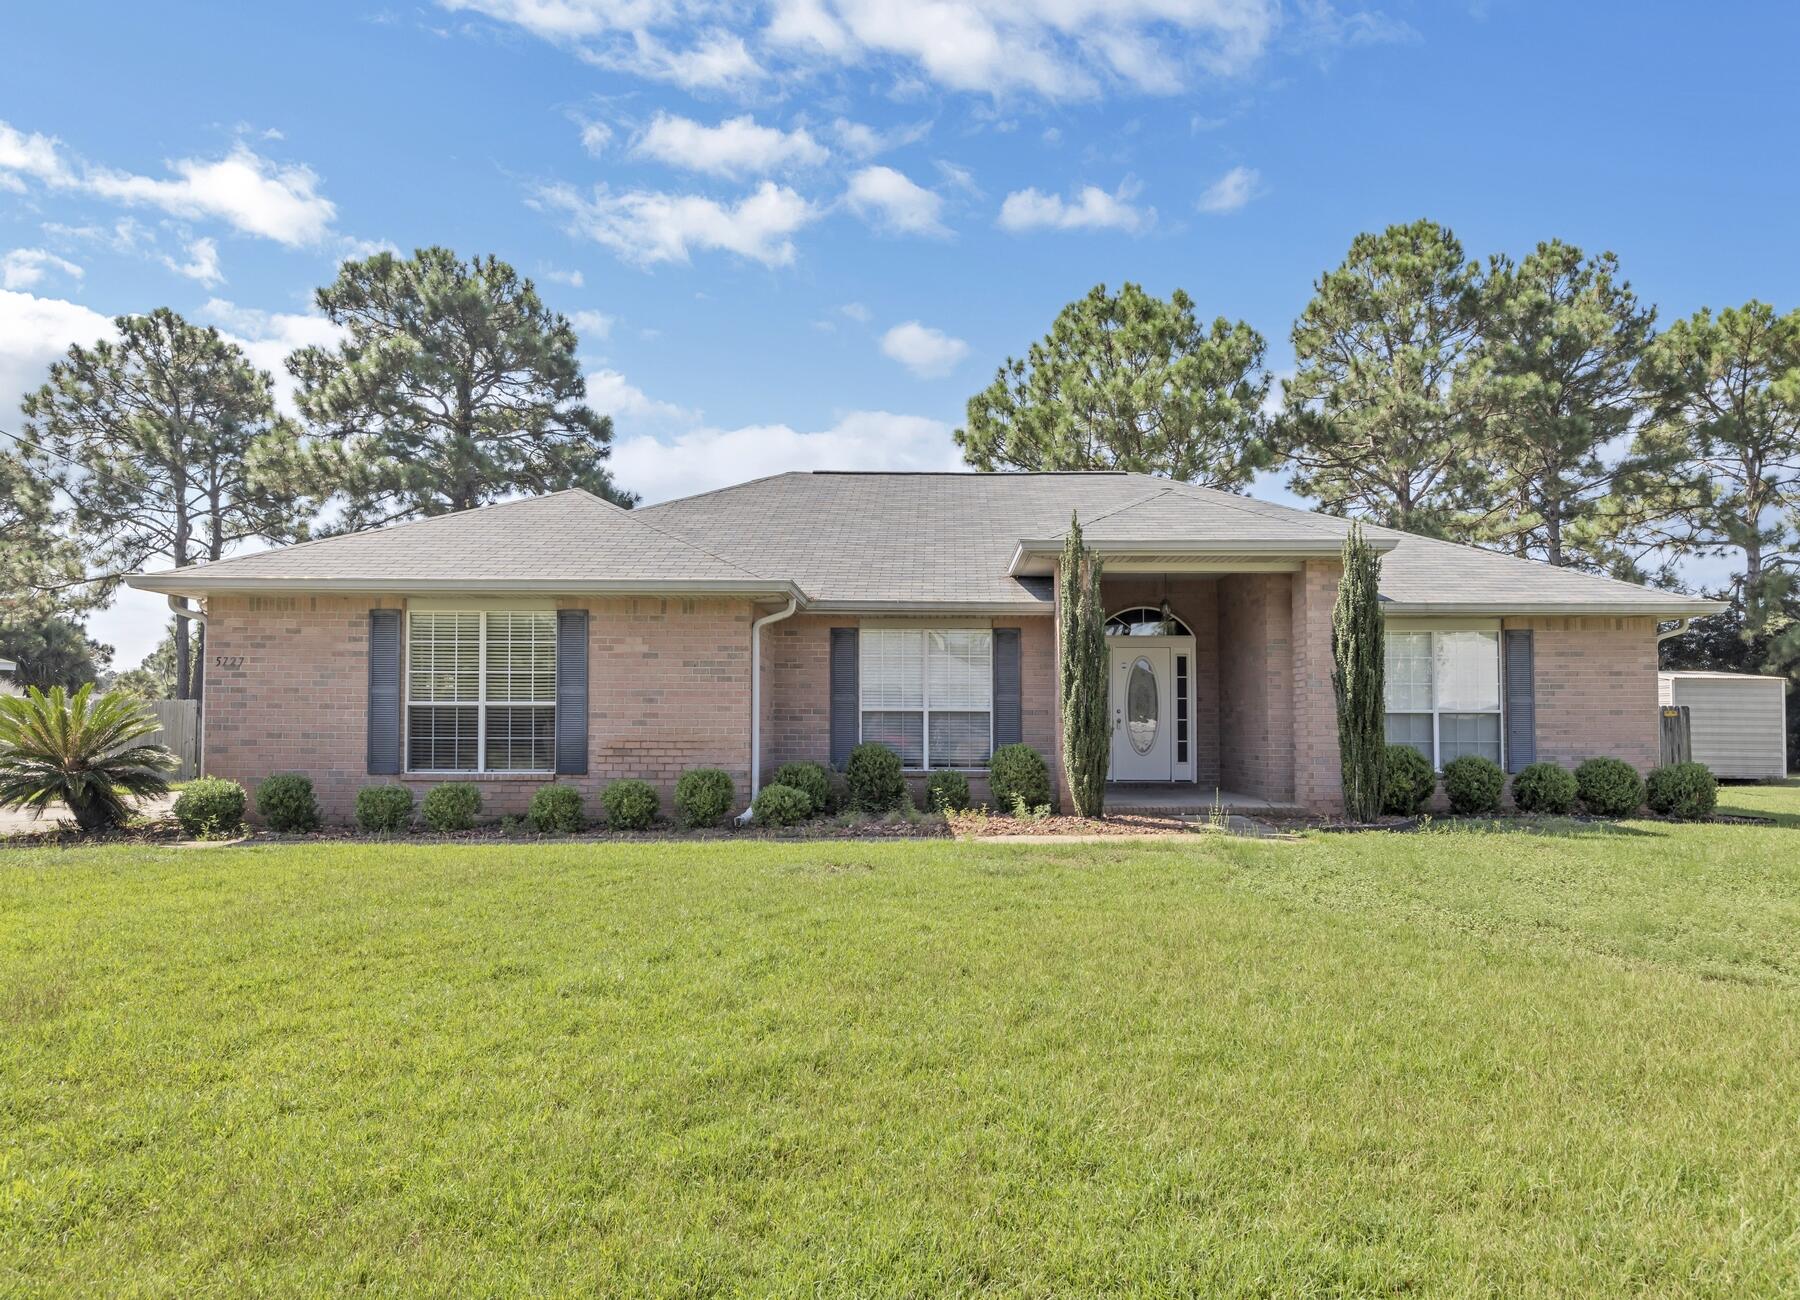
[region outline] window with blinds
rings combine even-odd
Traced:
[[[407,623],[407,768],[419,772],[548,772],[554,769],[556,620],[554,612],[412,612]]]
[[[1498,631],[1464,630],[1438,632],[1389,630],[1385,636],[1386,728],[1388,742],[1414,747],[1438,769],[1461,755],[1476,754],[1499,764],[1502,760],[1502,712]]]
[[[885,744],[897,751],[905,767],[915,769],[985,766],[992,752],[992,633],[984,629],[863,629],[859,637],[859,677],[861,697],[861,739]]]

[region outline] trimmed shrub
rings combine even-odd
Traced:
[[[612,783],[601,793],[600,800],[609,829],[624,831],[640,831],[650,828],[660,813],[660,800],[656,790],[645,781],[633,779],[623,779]]]
[[[796,761],[783,764],[777,770],[771,783],[800,790],[807,795],[811,803],[811,816],[826,813],[830,800],[830,777],[826,768],[819,763],[807,761]]]
[[[1707,765],[1696,762],[1683,762],[1655,768],[1646,781],[1646,800],[1651,810],[1663,815],[1685,820],[1703,820],[1711,817],[1717,805],[1717,781]]]
[[[989,764],[990,791],[1001,813],[1011,814],[1022,804],[1028,811],[1047,806],[1052,800],[1048,768],[1042,756],[1028,745],[1016,742],[996,749]]]
[[[928,804],[933,811],[943,813],[968,810],[971,803],[970,785],[966,775],[957,771],[938,771],[931,774],[927,781]]]
[[[226,779],[209,777],[195,780],[187,784],[173,804],[173,813],[184,832],[191,838],[201,838],[229,833],[242,823],[247,802],[246,792],[239,783]]]
[[[1444,765],[1443,782],[1452,813],[1463,816],[1492,814],[1498,811],[1505,782],[1505,774],[1495,762],[1477,755],[1464,755]]]
[[[473,829],[481,809],[481,794],[478,786],[469,782],[449,782],[434,787],[426,793],[421,806],[421,815],[428,828],[440,833],[452,833]]]
[[[314,831],[320,826],[321,817],[311,780],[303,774],[286,773],[270,776],[258,786],[255,797],[257,811],[271,830],[281,833],[302,833]]]
[[[1608,817],[1624,817],[1638,810],[1644,799],[1644,785],[1635,768],[1623,760],[1603,757],[1586,760],[1577,767],[1574,773],[1580,802],[1590,814]]]
[[[881,813],[898,808],[902,802],[906,792],[901,760],[896,751],[880,742],[868,741],[853,747],[846,765],[846,777],[850,806],[858,812]]]
[[[735,786],[729,774],[718,768],[698,768],[683,774],[677,784],[674,797],[675,809],[685,825],[703,827],[716,825],[730,812],[735,800]]]
[[[358,793],[355,805],[355,817],[358,824],[364,831],[382,833],[398,832],[406,828],[412,819],[414,800],[413,792],[403,785],[390,783],[363,787]]]
[[[1383,812],[1400,816],[1414,816],[1424,809],[1435,789],[1436,779],[1430,761],[1409,745],[1389,744],[1384,751],[1385,775]]]
[[[812,815],[814,807],[812,796],[807,792],[798,788],[777,783],[763,787],[754,799],[752,806],[754,820],[759,825],[780,827],[793,825],[805,821]]]
[[[586,825],[580,792],[572,786],[552,784],[538,789],[531,799],[526,816],[526,824],[537,833],[572,833],[580,831]]]
[[[1512,786],[1514,803],[1521,812],[1564,816],[1573,810],[1579,789],[1575,776],[1555,763],[1538,761],[1527,766],[1514,776]]]

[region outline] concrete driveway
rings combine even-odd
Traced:
[[[42,818],[34,818],[29,813],[10,810],[0,810],[0,838],[30,834],[53,830],[59,820],[73,822],[61,804],[43,813]],[[140,814],[150,817],[162,817],[172,806],[177,795],[173,794],[146,801],[139,806]]]

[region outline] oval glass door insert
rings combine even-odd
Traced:
[[[1154,743],[1159,720],[1158,690],[1154,671],[1147,658],[1139,657],[1133,664],[1128,675],[1126,697],[1128,739],[1134,750],[1140,755],[1149,753]]]

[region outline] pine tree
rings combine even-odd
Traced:
[[[287,367],[300,383],[296,401],[320,443],[322,468],[344,499],[341,527],[351,529],[472,508],[518,492],[540,493],[578,486],[626,506],[636,499],[616,489],[606,467],[612,436],[611,420],[587,407],[574,330],[567,319],[546,309],[530,280],[492,256],[465,262],[449,250],[432,246],[403,259],[388,253],[342,263],[336,282],[317,291],[316,304],[347,336],[337,348],[307,347],[290,356]]]
[[[1337,706],[1343,794],[1347,816],[1356,821],[1370,821],[1381,812],[1385,790],[1385,659],[1383,622],[1378,596],[1380,562],[1359,525],[1353,524],[1342,549],[1343,572],[1333,613],[1333,682]]]
[[[967,462],[978,469],[1073,470],[1115,469],[1154,474],[1232,491],[1240,490],[1269,459],[1262,411],[1272,380],[1263,365],[1266,343],[1249,324],[1218,318],[1209,329],[1197,317],[1193,300],[1179,288],[1165,301],[1128,282],[1114,295],[1102,284],[1060,311],[1048,336],[1030,347],[1026,360],[1008,359],[990,386],[968,400],[967,426],[954,434]]]
[[[1101,588],[1102,564],[1085,549],[1078,519],[1072,514],[1059,572],[1061,588],[1060,614],[1061,658],[1060,702],[1063,724],[1064,765],[1074,812],[1082,817],[1104,816],[1105,784],[1110,755],[1107,649],[1104,630],[1105,616]]]

